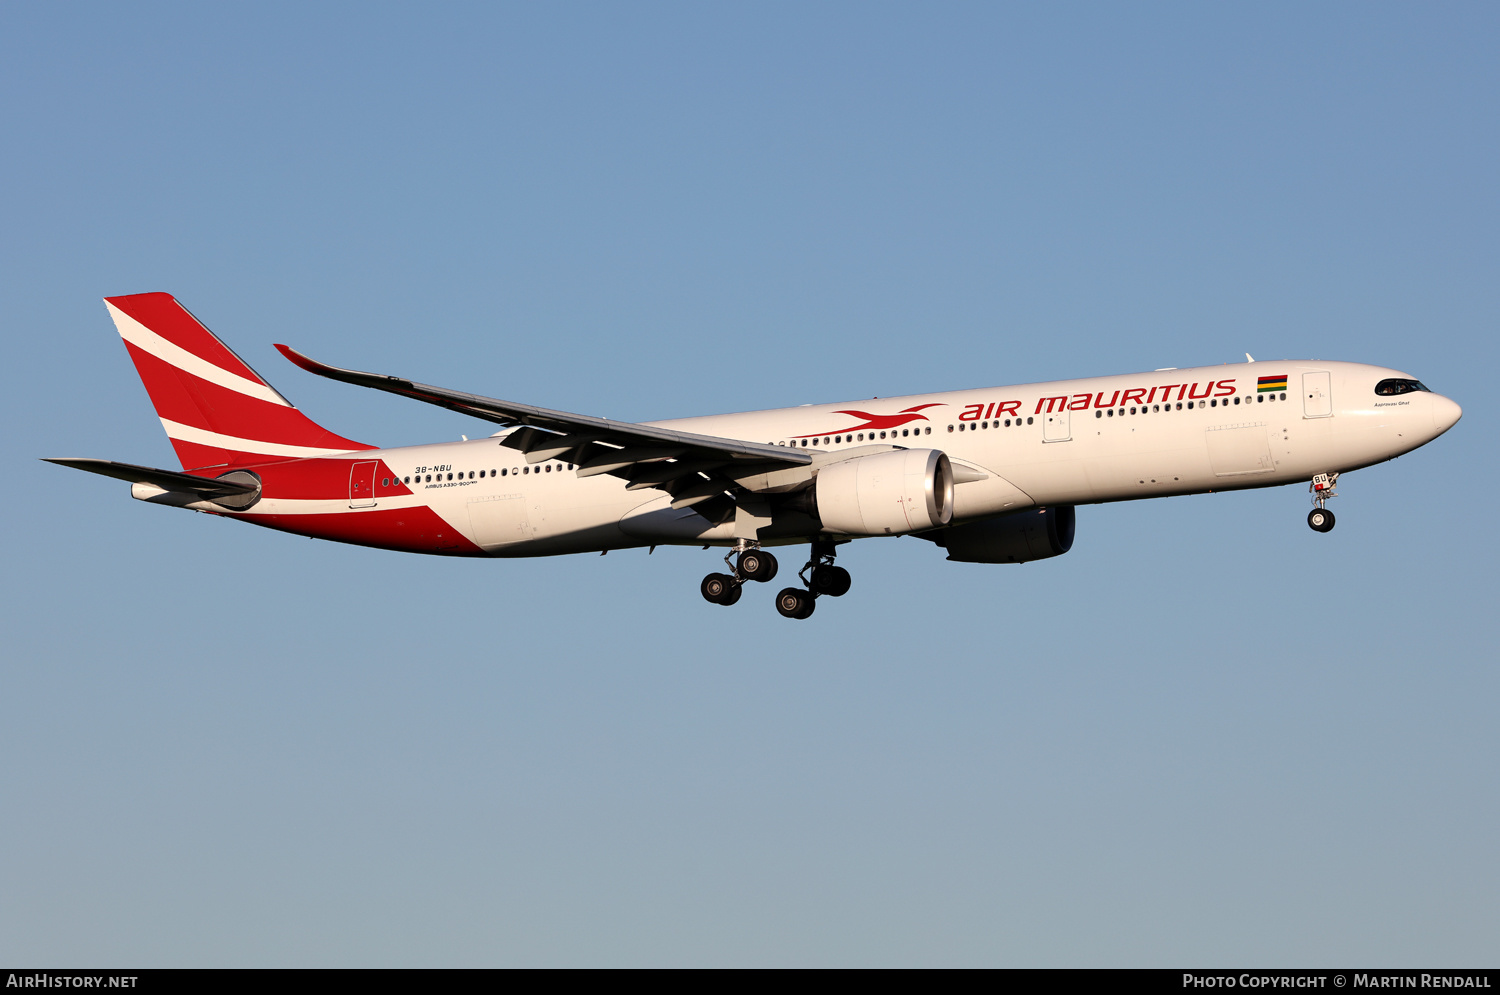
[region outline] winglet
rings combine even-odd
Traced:
[[[323,370],[328,368],[284,344],[277,343],[274,347],[293,363],[307,371],[320,374]]]
[[[410,381],[399,377],[369,373],[336,367],[319,362],[286,345],[277,343],[274,347],[294,364],[306,371],[323,377],[357,385],[381,389],[402,388],[413,389],[415,385]]]

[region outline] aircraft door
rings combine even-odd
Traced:
[[[1331,386],[1331,375],[1327,372],[1309,372],[1302,375],[1305,418],[1329,417],[1332,413]]]
[[[376,506],[374,488],[374,478],[379,465],[378,461],[361,461],[353,464],[351,468],[349,491],[349,507],[354,508],[367,508]]]
[[[1066,408],[1058,411],[1047,413],[1044,418],[1044,427],[1043,442],[1057,442],[1070,441],[1070,413]]]

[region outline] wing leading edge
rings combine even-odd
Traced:
[[[735,490],[737,481],[754,474],[807,466],[815,462],[812,454],[786,448],[565,412],[446,389],[397,377],[338,368],[318,362],[283,344],[276,345],[283,355],[304,370],[334,380],[404,396],[518,430],[501,440],[501,444],[524,453],[530,464],[554,459],[574,464],[580,477],[606,473],[629,480],[631,488],[659,488],[673,495],[675,508],[709,504]],[[731,510],[700,507],[700,513]]]

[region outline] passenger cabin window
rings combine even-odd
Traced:
[[[1425,387],[1421,382],[1414,380],[1392,378],[1380,381],[1375,388],[1375,393],[1380,396],[1391,396],[1414,392],[1430,392],[1429,388]]]

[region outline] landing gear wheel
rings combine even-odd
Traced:
[[[811,589],[815,594],[839,597],[848,592],[852,583],[851,575],[844,568],[828,565],[819,565],[813,569],[811,576]]]
[[[740,576],[745,579],[760,582],[768,582],[776,576],[778,565],[776,558],[768,552],[758,549],[750,549],[740,554],[737,565]]]
[[[796,619],[806,619],[813,613],[815,606],[815,598],[810,592],[797,588],[787,588],[779,592],[776,599],[776,607],[778,612],[785,617]]]
[[[1335,516],[1330,510],[1319,508],[1310,512],[1307,519],[1309,526],[1315,531],[1322,533],[1330,532],[1335,527]]]
[[[740,584],[730,575],[714,573],[706,576],[700,586],[700,592],[705,599],[711,603],[723,605],[731,605],[738,601],[742,593]]]

